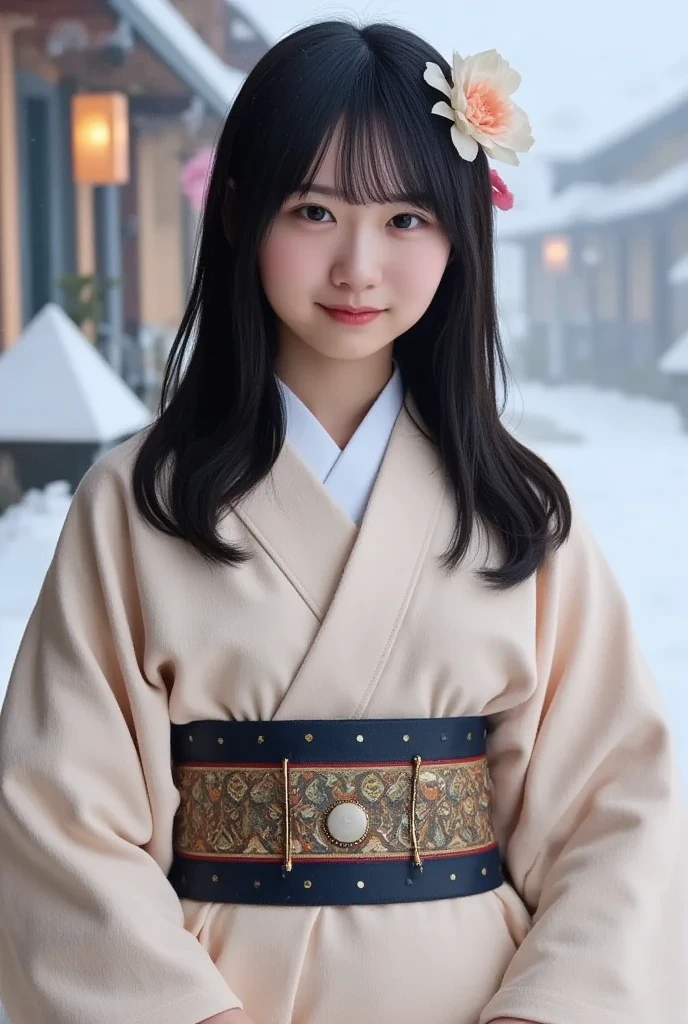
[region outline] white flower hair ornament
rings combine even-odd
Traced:
[[[449,85],[439,65],[427,61],[423,78],[432,87],[443,93],[449,102],[440,100],[432,108],[431,112],[452,121],[451,132],[452,141],[461,157],[470,162],[474,162],[480,145],[488,156],[515,166],[519,164],[517,152],[527,152],[534,143],[528,116],[510,97],[520,85],[521,77],[496,50],[489,50],[464,58],[454,51],[453,58],[453,83]],[[513,204],[513,196],[496,171],[490,171],[494,203],[501,209],[510,209]]]

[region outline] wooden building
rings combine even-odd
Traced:
[[[247,72],[269,45],[247,12],[223,0],[139,0],[11,0],[0,0],[0,350],[13,344],[32,317],[50,301],[66,306],[65,280],[80,274],[102,284],[107,270],[107,216],[103,188],[75,183],[71,144],[71,100],[76,93],[115,92],[127,95],[130,176],[117,190],[116,240],[121,258],[121,273],[110,289],[118,289],[123,332],[137,340],[143,332],[173,332],[180,321],[188,285],[196,221],[180,186],[180,168],[200,148],[212,142]]]
[[[669,382],[658,366],[665,355],[688,331],[688,87],[674,86],[657,109],[628,109],[628,125],[608,130],[602,141],[583,152],[550,162],[554,194],[539,208],[514,212],[500,222],[499,242],[520,246],[525,266],[527,328],[519,359],[527,376],[550,381],[586,381],[640,393],[668,395]]]

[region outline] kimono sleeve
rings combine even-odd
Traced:
[[[510,963],[501,986],[480,1017],[481,1024],[503,1017],[553,1024],[684,1024],[688,1019],[688,969],[685,805],[668,729],[655,686],[635,640],[626,602],[606,560],[577,511],[569,540],[550,558],[537,583],[537,686],[531,697],[518,708],[495,715],[490,749],[497,830],[502,833],[506,867],[532,916],[532,926]]]
[[[146,680],[141,669],[144,629],[138,598],[123,483],[102,464],[95,464],[77,489],[42,589],[24,635],[11,677],[0,720],[0,997],[13,1024],[193,1024],[241,1004],[195,936],[185,928],[182,906],[160,863],[145,848],[154,841],[156,807],[173,817],[174,788],[171,776],[167,695],[165,687]]]

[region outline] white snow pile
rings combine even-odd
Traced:
[[[9,508],[0,518],[0,698],[1,702],[22,634],[34,605],[50,562],[71,501],[69,486],[66,482],[60,481],[48,485],[43,491],[29,490],[19,503]]]

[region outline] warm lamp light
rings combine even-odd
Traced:
[[[543,264],[547,270],[555,272],[563,272],[569,269],[570,255],[570,244],[568,238],[564,236],[546,238],[543,243],[542,252]]]
[[[126,95],[119,93],[77,94],[72,98],[72,152],[74,181],[80,184],[103,185],[122,185],[129,181],[129,128],[128,103]]]

